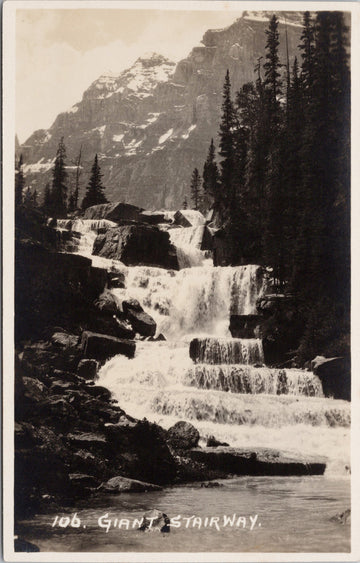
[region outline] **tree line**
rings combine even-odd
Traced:
[[[233,99],[231,95],[231,80],[228,70],[225,79],[220,123],[218,156],[212,139],[200,182],[198,169],[194,170],[191,183],[191,195],[194,207],[202,209],[213,208],[214,221],[224,234],[230,251],[230,264],[260,263],[271,268],[273,283],[277,290],[292,293],[305,320],[302,344],[305,356],[349,332],[350,274],[350,78],[347,30],[342,11],[311,13],[305,11],[299,48],[300,60],[296,57],[291,68],[288,60],[279,61],[279,24],[276,14],[272,16],[267,30],[264,58],[259,59],[255,67],[255,80],[242,86]]]
[[[52,183],[47,183],[44,191],[43,200],[40,207],[45,214],[57,218],[65,218],[70,213],[77,211],[79,208],[79,198],[81,166],[81,148],[76,161],[76,169],[75,186],[70,192],[68,182],[68,173],[66,169],[66,149],[63,138],[61,138],[58,147],[52,171]],[[102,174],[96,153],[93,163],[85,195],[80,206],[82,210],[94,205],[109,203],[104,193],[105,188],[102,184]],[[21,154],[16,167],[15,186],[15,208],[23,205],[39,207],[38,201],[37,190],[25,186],[25,179],[23,171],[23,158]]]

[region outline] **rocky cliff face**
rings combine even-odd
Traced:
[[[107,197],[111,200],[124,201],[149,208],[178,208],[189,193],[190,177],[194,167],[202,168],[211,138],[217,143],[223,81],[228,67],[234,92],[246,82],[254,79],[254,67],[259,57],[263,56],[270,13],[264,12],[246,13],[227,29],[206,31],[202,40],[202,45],[193,49],[187,58],[175,64],[160,55],[153,53],[138,59],[132,67],[118,75],[103,74],[84,92],[83,99],[68,111],[60,114],[49,130],[38,130],[17,150],[24,155],[24,170],[28,184],[36,185],[39,192],[43,192],[46,182],[51,179],[51,169],[60,137],[64,137],[68,158],[69,183],[75,184],[75,159],[82,146],[83,161],[82,188],[84,193],[94,155],[98,152]],[[301,32],[301,13],[280,12],[280,58],[285,63],[285,21],[287,29],[290,59],[295,55]]]

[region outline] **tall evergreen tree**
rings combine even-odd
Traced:
[[[63,137],[62,137],[59,143],[55,160],[53,171],[53,176],[51,196],[52,202],[53,213],[56,218],[66,217],[67,209],[67,183],[66,185],[67,173],[65,168],[66,152]]]
[[[193,209],[198,210],[202,201],[201,186],[201,178],[199,172],[197,168],[195,168],[192,173],[190,190],[191,194],[191,198],[193,203]]]
[[[219,202],[220,194],[219,177],[219,173],[217,165],[215,158],[215,146],[212,138],[211,141],[208,152],[207,158],[204,164],[203,173],[203,190],[206,206],[209,207],[210,202],[214,203],[216,207]]]
[[[314,36],[314,25],[309,11],[305,11],[303,18],[303,28],[301,36],[301,41],[299,45],[302,59],[301,77],[305,95],[308,99],[311,95],[311,89],[314,77],[314,51],[315,47]]]
[[[47,215],[51,215],[52,213],[52,203],[50,185],[51,184],[47,183],[46,184],[44,192],[44,195],[42,207],[43,212]]]
[[[282,91],[282,85],[280,77],[279,40],[278,21],[276,15],[273,15],[270,21],[269,28],[266,32],[267,37],[266,48],[266,61],[264,65],[265,75],[264,85],[267,126],[269,134],[268,145],[265,149],[267,153],[267,165],[264,208],[263,251],[263,258],[267,264],[273,268],[274,281],[282,285],[284,281],[285,273],[284,222],[283,208],[285,187],[284,182],[283,154],[284,144],[284,122],[283,115],[280,105],[280,98]]]
[[[266,61],[264,65],[265,75],[264,84],[265,90],[268,95],[269,110],[271,118],[271,122],[275,122],[276,126],[279,113],[280,104],[279,97],[281,94],[281,87],[280,72],[281,64],[279,58],[279,41],[278,20],[275,13],[270,20],[269,29],[266,30],[267,39],[266,46]]]
[[[25,186],[25,180],[23,172],[23,158],[22,153],[19,158],[19,159],[16,170],[15,183],[15,208],[17,208],[22,204],[23,198],[23,190]]]
[[[82,208],[83,210],[91,206],[108,203],[108,201],[104,194],[104,188],[102,184],[102,175],[100,167],[98,163],[98,157],[96,153],[92,168],[90,177],[85,196],[82,203]]]
[[[219,153],[222,158],[220,162],[220,167],[221,195],[219,203],[219,208],[220,215],[224,221],[229,219],[227,215],[234,197],[234,164],[235,160],[234,147],[234,135],[237,125],[237,118],[234,106],[231,97],[231,86],[229,70],[227,70],[223,90],[222,115],[220,125],[220,143],[219,141],[220,148]]]
[[[75,188],[73,194],[72,204],[73,210],[77,209],[79,200],[80,183],[81,167],[82,150],[82,146],[81,144],[78,156],[76,160],[76,169]]]

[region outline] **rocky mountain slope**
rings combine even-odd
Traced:
[[[195,47],[188,56],[176,65],[161,55],[152,53],[138,59],[131,68],[118,75],[105,74],[101,76],[84,92],[82,100],[66,112],[59,114],[50,129],[36,131],[17,151],[23,153],[27,183],[36,186],[40,194],[51,177],[51,169],[60,138],[64,137],[68,157],[67,161],[70,185],[75,181],[75,160],[81,146],[83,158],[82,191],[85,189],[94,155],[98,153],[108,200],[124,201],[149,208],[178,208],[189,193],[190,177],[195,166],[202,170],[211,137],[218,143],[218,127],[222,97],[222,90],[225,73],[229,69],[234,93],[243,84],[254,79],[254,67],[259,57],[263,57],[270,12],[245,13],[228,28],[207,31],[202,40],[202,46]],[[287,29],[290,61],[294,59],[301,32],[301,12],[280,12],[280,58],[286,62],[285,30]]]

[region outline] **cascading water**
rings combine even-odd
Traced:
[[[102,230],[117,226],[117,224],[111,221],[104,219],[93,220],[91,219],[57,219],[55,229],[59,231],[69,231],[80,234],[79,242],[77,250],[77,253],[88,257],[91,256],[93,245],[98,234]],[[53,221],[51,218],[49,221]]]
[[[234,446],[249,447],[274,447],[293,453],[299,458],[310,455],[321,455],[328,458],[327,473],[343,474],[349,461],[350,406],[348,402],[323,398],[320,380],[310,372],[294,369],[271,369],[264,366],[261,341],[256,339],[231,339],[228,328],[230,314],[248,315],[256,313],[256,301],[266,290],[266,280],[261,267],[254,265],[231,267],[214,267],[206,261],[200,266],[184,269],[177,272],[148,267],[129,267],[103,259],[104,263],[125,275],[125,289],[112,289],[120,302],[131,297],[139,300],[143,307],[157,321],[157,332],[165,335],[167,342],[138,342],[135,358],[130,360],[122,356],[117,356],[108,361],[100,371],[98,383],[110,389],[114,396],[130,415],[140,418],[145,417],[167,427],[179,420],[189,420],[198,428],[203,439],[211,435]],[[196,338],[199,342],[195,364],[189,356],[189,342]]]
[[[184,228],[182,227],[170,229],[169,234],[171,243],[176,247],[179,265],[180,269],[193,267],[202,265],[206,257],[206,252],[201,250],[205,227],[204,225]]]

